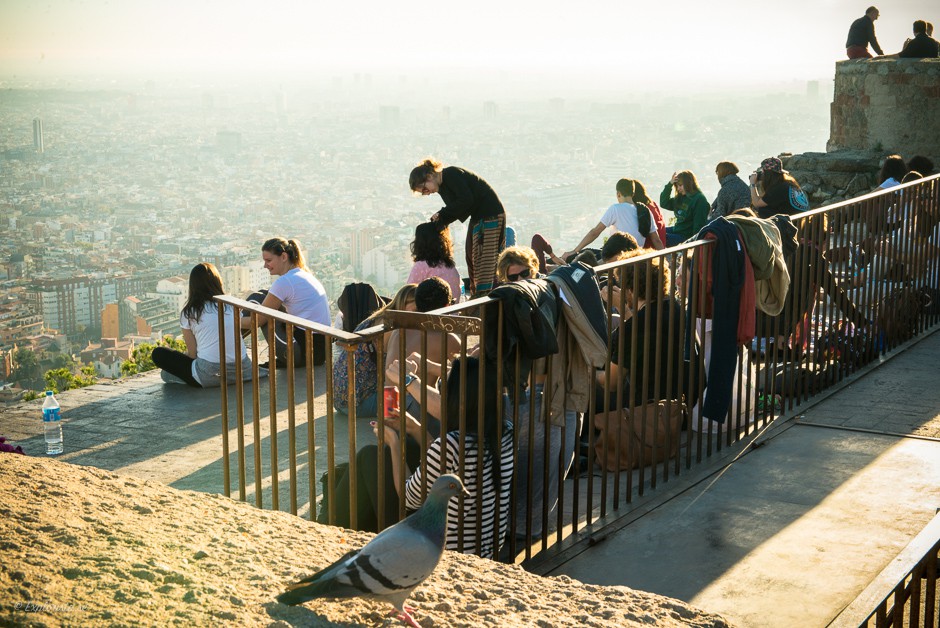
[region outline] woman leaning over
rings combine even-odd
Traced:
[[[151,356],[155,365],[162,369],[161,376],[166,383],[184,383],[196,387],[215,387],[221,384],[220,364],[221,359],[218,306],[213,297],[224,294],[221,277],[212,263],[202,263],[195,266],[190,273],[188,298],[180,315],[180,324],[186,346],[186,354],[164,347],[155,347]],[[224,306],[226,380],[234,381],[236,356],[236,328],[233,307]],[[243,344],[240,351],[244,378],[251,379],[251,363]],[[261,369],[260,376],[267,375],[267,370]]]
[[[261,305],[273,309],[283,309],[287,314],[312,321],[327,326],[331,324],[329,305],[326,293],[322,285],[307,269],[305,259],[297,240],[275,237],[266,241],[261,248],[264,265],[271,275],[277,277],[267,292],[263,291],[251,296],[262,298]],[[295,327],[292,341],[294,348],[294,366],[302,366],[306,360],[306,334],[303,329]],[[279,323],[275,330],[276,361],[279,369],[287,366],[287,341],[284,329]],[[324,363],[326,355],[326,344],[324,335],[313,334],[313,357],[315,366]],[[268,315],[258,314],[257,319],[268,342]],[[242,329],[252,329],[251,316],[244,316],[240,322]]]
[[[496,262],[499,252],[505,247],[505,211],[493,188],[484,180],[473,172],[454,166],[444,167],[441,162],[427,158],[411,171],[409,185],[413,191],[422,195],[439,194],[446,205],[431,217],[432,222],[448,225],[457,220],[463,221],[469,220],[466,243],[466,255],[473,296],[482,296],[494,287]]]
[[[660,204],[662,208],[673,212],[675,216],[675,225],[666,228],[667,246],[675,246],[695,236],[707,222],[709,210],[709,205],[697,182],[695,175],[691,171],[685,170],[673,174],[670,181],[663,189],[660,196]]]

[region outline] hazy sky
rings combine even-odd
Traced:
[[[628,90],[641,88],[644,82],[672,82],[677,91],[703,80],[757,85],[774,80],[830,79],[833,75],[833,61],[842,59],[849,22],[862,15],[868,3],[839,0],[788,0],[780,2],[732,0],[633,1],[629,0],[473,0],[461,2],[401,3],[388,0],[63,0],[0,0],[0,85],[13,85],[25,77],[122,73],[141,77],[184,72],[336,75],[350,72],[422,74],[430,78],[464,69],[591,76]],[[940,25],[940,3],[935,0],[894,0],[882,3],[876,33],[885,52],[897,52],[910,32],[913,19],[925,19]]]

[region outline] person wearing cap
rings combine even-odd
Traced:
[[[880,13],[877,7],[871,5],[862,17],[855,20],[851,25],[848,33],[846,45],[847,59],[871,59],[873,55],[867,50],[870,43],[873,50],[880,56],[885,54],[879,45],[875,36],[874,21],[879,18]]]
[[[776,157],[768,157],[762,161],[760,169],[750,175],[750,185],[751,203],[760,218],[769,218],[774,215],[781,214],[792,215],[810,210],[810,205],[808,199],[796,179],[783,169],[782,161]]]

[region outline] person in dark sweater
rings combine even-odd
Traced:
[[[902,58],[911,58],[915,59],[940,57],[940,42],[930,36],[927,31],[927,23],[923,20],[918,20],[913,23],[913,29],[914,37],[906,42],[902,50],[898,56]]]
[[[846,43],[846,53],[848,59],[869,59],[873,57],[868,50],[869,43],[879,57],[885,54],[879,45],[875,36],[874,21],[878,19],[880,13],[877,7],[871,6],[866,10],[865,15],[853,21],[850,27]]]
[[[409,182],[412,191],[421,195],[440,194],[446,206],[431,217],[431,221],[446,225],[458,220],[462,222],[469,219],[466,243],[466,257],[473,296],[483,296],[495,286],[497,256],[505,246],[506,221],[505,210],[493,188],[483,179],[474,173],[455,166],[444,167],[441,162],[427,158],[411,171]]]
[[[720,216],[726,216],[738,209],[750,207],[750,194],[748,186],[738,175],[739,169],[733,162],[723,161],[716,165],[716,175],[721,187],[711,206],[711,210],[708,216],[709,221]]]

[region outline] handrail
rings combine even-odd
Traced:
[[[327,325],[320,324],[310,320],[288,314],[284,312],[263,306],[259,304],[227,295],[219,295],[213,298],[220,302],[237,306],[243,310],[254,312],[270,317],[282,322],[323,334],[329,335],[345,342],[354,342],[361,341],[359,334],[349,332]]]
[[[865,625],[876,614],[879,607],[890,602],[895,598],[894,616],[895,622],[891,624],[900,628],[903,618],[904,603],[897,605],[897,593],[899,588],[903,590],[905,583],[911,576],[928,578],[936,586],[938,563],[937,555],[940,550],[940,513],[939,511],[912,541],[875,577],[867,587],[828,624],[828,628],[855,628]]]

